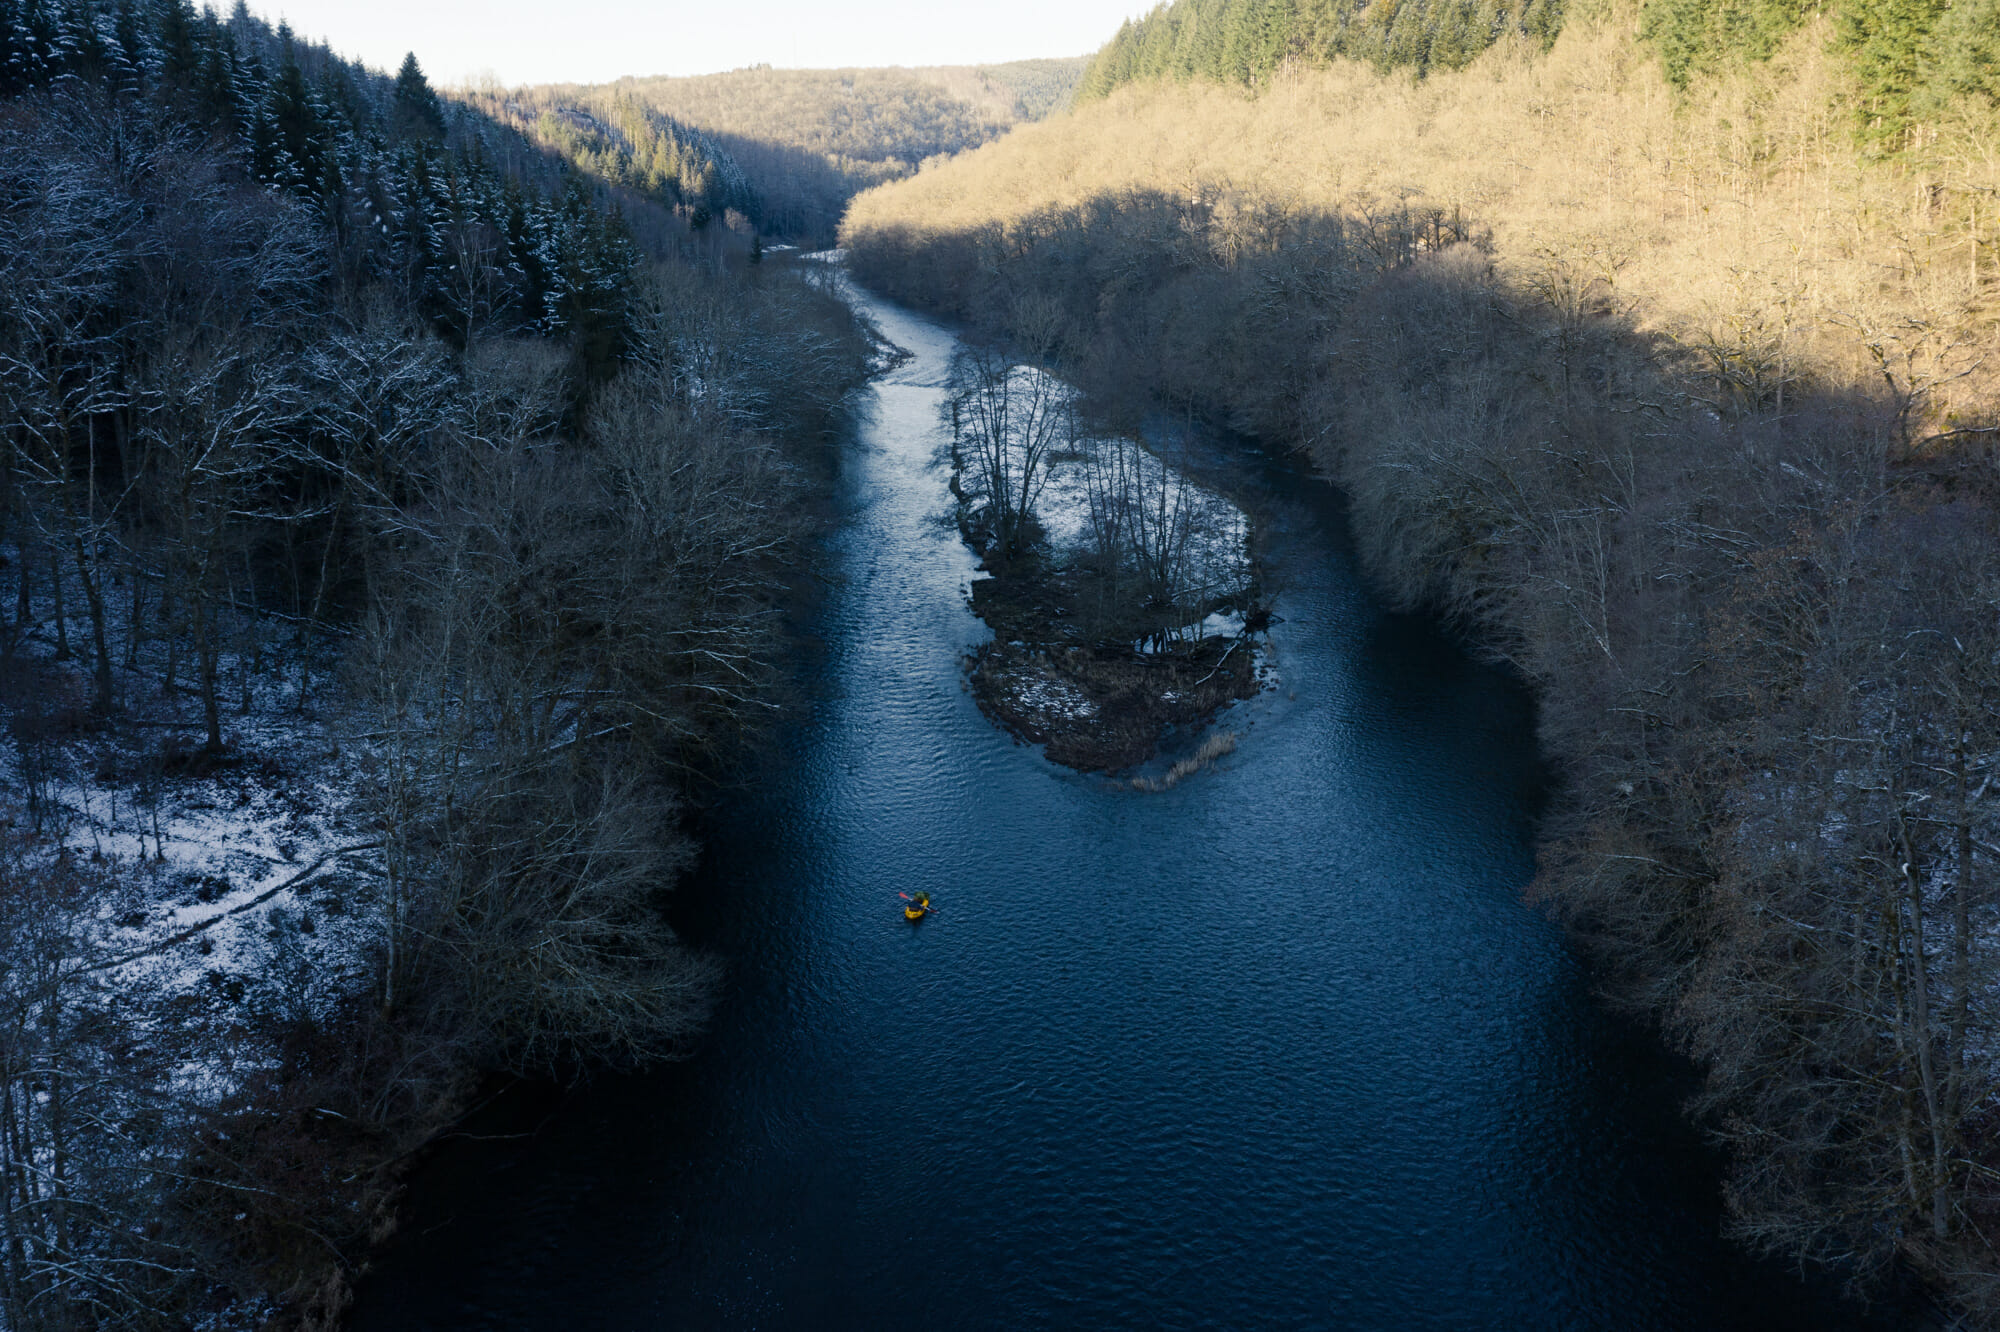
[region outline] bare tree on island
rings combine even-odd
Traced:
[[[1060,446],[1074,443],[1075,427],[1071,390],[1055,378],[1033,367],[1019,365],[991,347],[965,347],[954,359],[947,405],[953,424],[953,458],[959,469],[969,528],[986,551],[1006,561],[1022,553],[1030,543],[1034,508],[1048,482],[1049,455]]]

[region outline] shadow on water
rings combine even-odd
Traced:
[[[686,937],[730,959],[732,981],[705,1049],[687,1063],[562,1094],[517,1088],[436,1154],[412,1186],[406,1225],[360,1293],[359,1328],[835,1327],[1862,1328],[1861,1314],[1720,1242],[1716,1163],[1675,1113],[1690,1073],[1598,1010],[1554,926],[1521,904],[1540,784],[1529,699],[1418,619],[1383,615],[1356,578],[1331,492],[1282,471],[1244,466],[1236,492],[1267,511],[1283,619],[1271,645],[1280,685],[1229,718],[1246,739],[1233,757],[1165,794],[1141,795],[1055,769],[987,725],[961,687],[961,655],[983,632],[963,603],[972,560],[934,521],[944,481],[931,464],[945,331],[864,296],[892,339],[917,354],[876,386],[845,465],[838,579],[820,613],[821,677],[793,734],[721,817],[677,910]],[[902,921],[896,893],[923,887],[940,909],[916,928]]]

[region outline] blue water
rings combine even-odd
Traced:
[[[1331,496],[1275,467],[1244,468],[1242,493],[1263,518],[1281,595],[1271,651],[1280,686],[1223,721],[1244,738],[1233,757],[1165,794],[1138,794],[1052,767],[987,724],[962,686],[962,654],[985,635],[964,604],[971,559],[944,526],[945,478],[932,464],[948,332],[861,296],[910,360],[872,388],[843,464],[834,584],[814,626],[824,642],[809,707],[714,831],[707,865],[683,891],[685,933],[728,959],[733,979],[705,1048],[691,1061],[483,1120],[522,1137],[451,1143],[414,1183],[407,1227],[362,1289],[360,1328],[1822,1328],[1857,1325],[1854,1316],[1718,1239],[1717,1167],[1674,1114],[1688,1075],[1601,1014],[1556,928],[1523,904],[1538,783],[1529,699],[1419,623],[1378,609],[1344,549]],[[912,928],[895,894],[928,888],[940,909]]]

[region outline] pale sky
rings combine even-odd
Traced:
[[[504,84],[606,81],[624,75],[708,73],[762,62],[782,67],[820,67],[997,63],[1020,58],[1087,54],[1111,38],[1122,20],[1152,8],[1150,0],[978,0],[968,3],[921,3],[914,0],[876,0],[844,5],[802,0],[705,0],[487,0],[251,0],[251,9],[274,22],[284,18],[301,38],[326,41],[335,51],[392,72],[412,49],[434,85],[454,85],[489,72]]]

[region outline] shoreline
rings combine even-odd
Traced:
[[[1152,642],[1143,650],[1131,640],[1088,632],[1085,613],[1093,579],[1073,566],[1046,570],[1039,561],[1025,560],[972,584],[971,610],[994,631],[994,639],[967,656],[967,685],[986,718],[1020,742],[1042,745],[1048,761],[1084,773],[1119,773],[1153,759],[1169,736],[1203,732],[1223,709],[1261,693],[1273,674],[1257,644],[1264,618],[1254,611],[1240,632]]]

